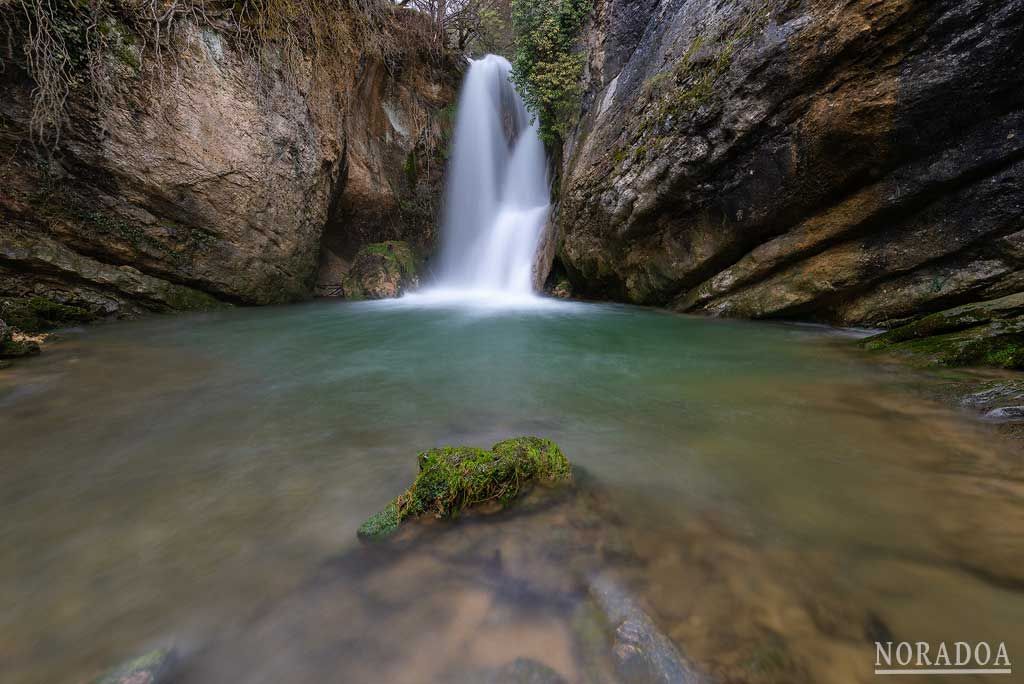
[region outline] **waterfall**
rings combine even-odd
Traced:
[[[533,296],[532,269],[542,231],[549,214],[550,193],[545,151],[538,134],[538,122],[530,117],[521,98],[509,80],[511,66],[505,58],[488,54],[481,59],[471,61],[459,99],[454,139],[447,178],[437,287],[434,292],[492,298]]]

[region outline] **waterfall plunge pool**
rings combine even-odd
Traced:
[[[603,636],[576,581],[580,555],[617,573],[672,641],[698,666],[725,681],[872,682],[873,639],[1006,641],[1011,656],[1023,652],[1024,600],[1019,592],[1022,505],[1019,455],[1005,451],[986,428],[907,392],[907,385],[934,381],[851,354],[848,339],[824,328],[707,320],[630,307],[543,301],[543,308],[493,308],[437,303],[436,297],[379,303],[332,302],[152,319],[69,332],[43,356],[0,375],[0,591],[7,601],[0,623],[0,651],[5,683],[79,681],[157,644],[173,642],[186,657],[182,682],[457,682],[521,656],[540,661],[571,682],[600,681]],[[488,445],[522,433],[555,439],[600,495],[601,522],[576,525],[571,514],[499,515],[440,526],[430,541],[395,553],[358,545],[355,528],[413,480],[416,451],[444,444]]]

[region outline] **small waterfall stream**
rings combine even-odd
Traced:
[[[511,67],[508,61],[497,55],[487,55],[481,59],[472,61],[461,92],[447,183],[437,287],[426,294],[501,300],[533,297],[532,269],[541,234],[549,213],[550,191],[544,147],[539,137],[537,120],[532,122],[523,101],[509,80]]]

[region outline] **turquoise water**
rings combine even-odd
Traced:
[[[705,671],[750,681],[872,681],[871,624],[902,639],[1005,640],[1011,653],[1023,653],[1024,601],[1015,588],[1024,554],[1011,525],[1023,519],[1020,457],[967,417],[914,398],[907,385],[930,382],[898,367],[877,364],[852,350],[849,336],[817,327],[715,321],[629,307],[564,303],[539,310],[493,310],[397,303],[323,303],[156,319],[69,331],[41,357],[0,374],[0,591],[8,604],[0,616],[0,652],[5,682],[80,681],[155,644],[173,642],[205,663],[237,660],[238,643],[251,643],[244,660],[251,670],[219,670],[216,676],[241,681],[314,681],[355,666],[353,651],[325,649],[309,664],[281,632],[257,630],[267,611],[293,628],[309,605],[295,597],[328,558],[358,558],[355,528],[414,478],[416,451],[441,444],[489,445],[508,436],[535,434],[551,438],[602,487],[631,548],[620,572],[664,631]],[[385,672],[380,681],[445,681],[454,664],[495,665],[519,655],[545,660],[570,681],[587,681],[587,665],[565,611],[511,618],[513,640],[491,624],[500,601],[466,593],[472,578],[452,588],[451,604],[470,607],[434,621],[396,593],[405,611],[361,608],[347,624],[362,634],[406,634],[407,650],[361,651],[351,681]],[[360,562],[346,561],[344,572],[316,602],[344,605],[363,578]],[[406,554],[396,564],[394,590],[445,574],[443,566],[412,570],[424,555]],[[495,540],[510,530],[498,515],[486,527]],[[562,647],[530,646],[530,633]],[[212,681],[199,666],[186,681]],[[765,643],[785,652],[765,659]],[[523,572],[547,572],[540,560]]]

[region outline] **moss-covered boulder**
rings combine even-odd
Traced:
[[[1013,369],[1024,369],[1024,293],[1018,293],[997,299],[960,306],[924,317],[905,325],[861,341],[864,348],[874,351],[891,351],[910,355],[920,365],[958,366],[985,365]]]
[[[532,484],[552,485],[567,482],[571,479],[571,467],[560,448],[550,440],[528,436],[501,441],[488,450],[470,447],[445,447],[428,450],[418,455],[419,473],[411,486],[380,512],[369,518],[357,531],[361,539],[379,539],[391,534],[404,520],[428,514],[441,518],[451,518],[468,508],[490,502],[505,506]]]
[[[119,666],[95,680],[93,684],[160,684],[168,681],[177,658],[175,649],[163,648],[154,650],[140,657]]]
[[[350,270],[343,282],[342,290],[346,298],[355,300],[393,298],[418,286],[417,262],[413,249],[404,241],[387,241],[365,245],[361,248],[354,259]]]
[[[43,297],[32,297],[11,299],[0,302],[0,315],[12,326],[26,332],[40,332],[59,327],[94,321],[98,316],[85,308],[69,305]]]
[[[0,359],[6,359],[34,355],[40,352],[39,345],[34,341],[24,338],[24,336],[17,333],[1,319],[0,322]],[[1,369],[10,364],[0,365]]]

